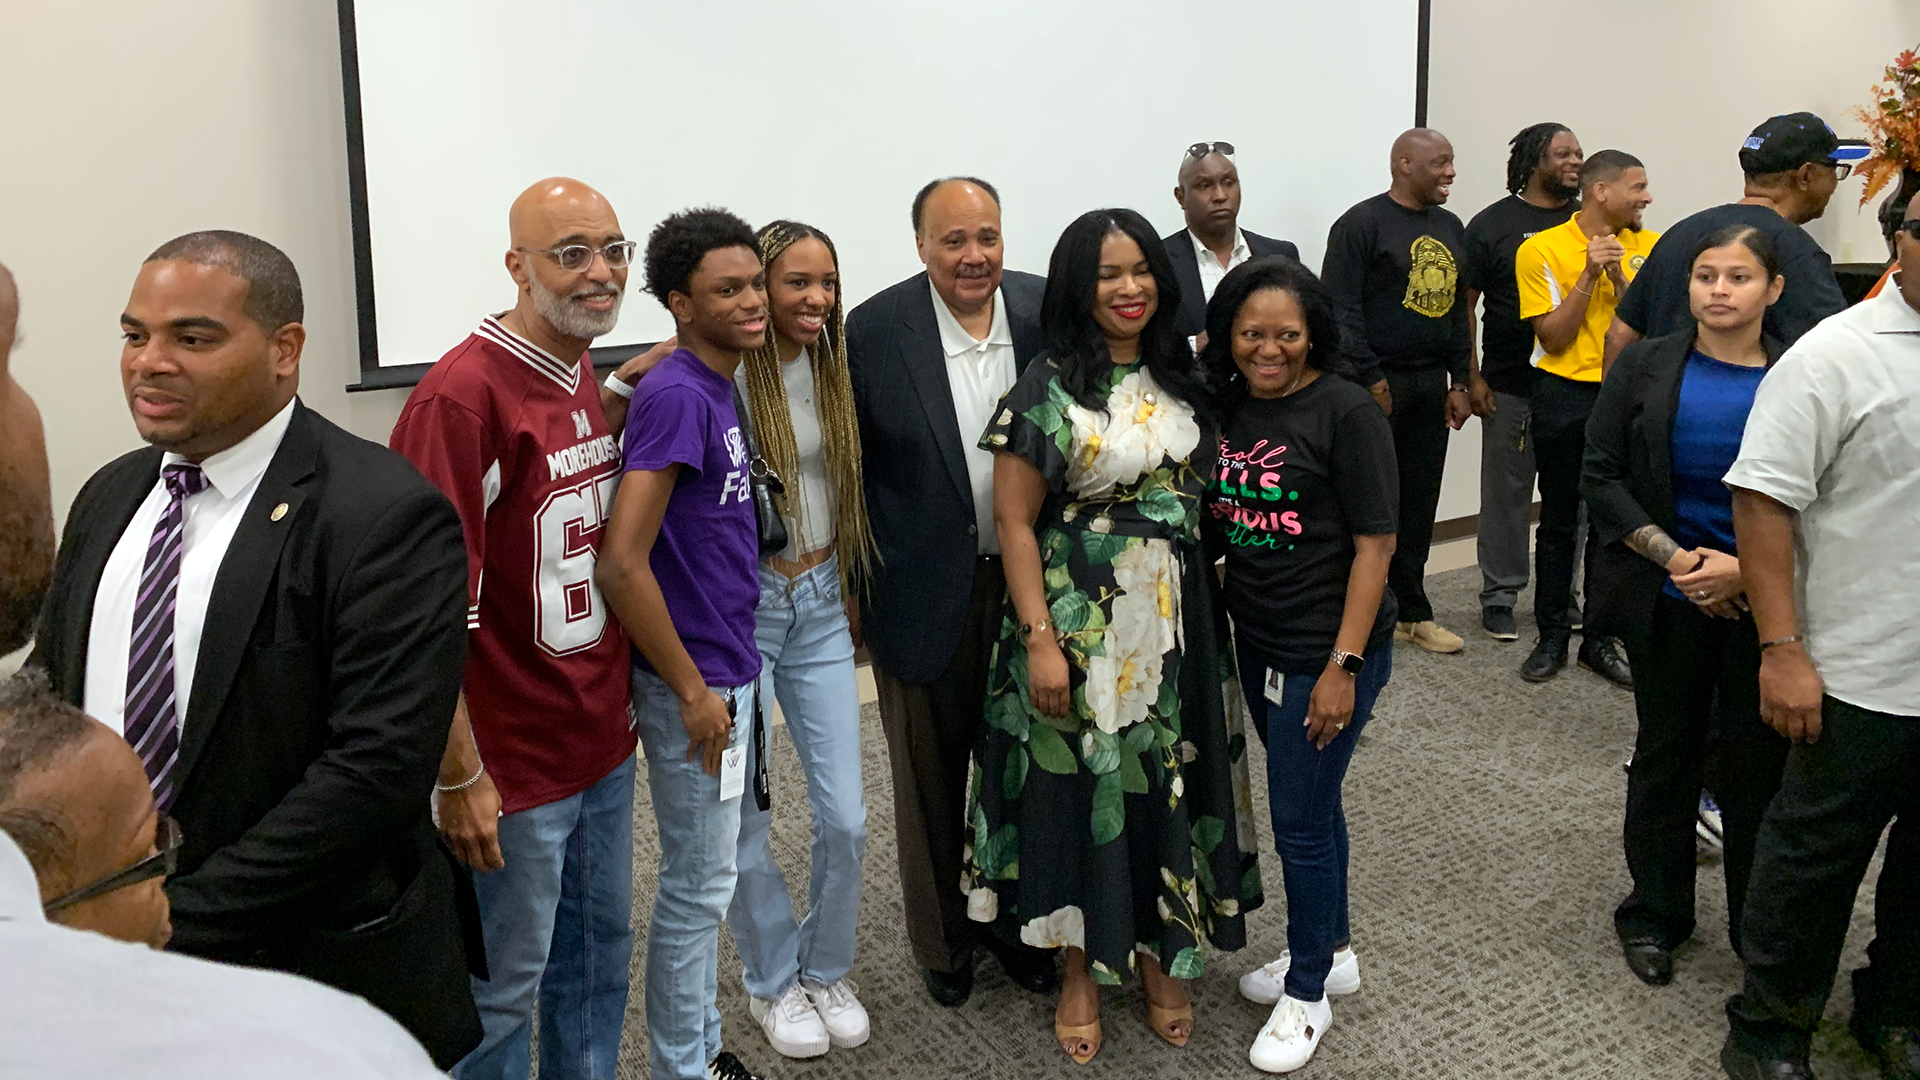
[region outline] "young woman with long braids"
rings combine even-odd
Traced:
[[[1168,256],[1146,220],[1132,210],[1089,211],[1066,228],[1053,252],[1041,312],[1047,346],[1008,392],[979,445],[995,452],[994,513],[1008,580],[1006,618],[991,661],[985,733],[976,749],[967,873],[970,918],[1016,926],[1025,945],[1063,950],[1064,970],[1054,1032],[1064,1051],[1084,1065],[1100,1047],[1099,984],[1118,985],[1131,970],[1142,978],[1151,1030],[1174,1047],[1187,1043],[1194,1017],[1183,981],[1202,974],[1206,941],[1230,950],[1244,945],[1244,914],[1262,900],[1252,833],[1237,804],[1250,805],[1244,739],[1230,731],[1223,705],[1229,671],[1217,578],[1199,548],[1199,509],[1214,455],[1208,395],[1178,327],[1179,293]]]
[[[755,634],[786,728],[805,773],[813,826],[808,914],[796,922],[784,875],[772,856],[768,836],[771,814],[745,799],[741,815],[737,885],[727,920],[742,959],[751,1010],[777,1052],[801,1059],[866,1042],[870,1022],[847,976],[853,964],[866,831],[854,649],[858,614],[850,584],[868,569],[874,550],[865,513],[858,432],[847,366],[837,252],[824,232],[784,219],[761,228],[756,237],[767,280],[771,330],[766,346],[745,354],[739,373],[760,453],[786,486],[782,502],[789,542],[786,550],[762,560]]]

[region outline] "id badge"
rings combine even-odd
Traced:
[[[737,744],[728,747],[723,753],[720,774],[719,797],[722,802],[741,797],[745,789],[747,774],[746,749],[744,745]]]
[[[1264,695],[1267,700],[1275,705],[1284,705],[1284,675],[1275,669],[1268,669],[1266,675],[1264,686]]]

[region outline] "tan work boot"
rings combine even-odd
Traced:
[[[1401,622],[1396,624],[1395,637],[1397,641],[1409,642],[1431,652],[1443,654],[1457,653],[1463,649],[1464,641],[1461,637],[1439,626],[1432,619],[1415,623]]]

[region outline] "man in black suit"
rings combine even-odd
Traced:
[[[982,729],[990,653],[1000,627],[1006,588],[993,521],[992,454],[976,446],[1002,396],[1040,348],[1039,314],[1045,279],[1003,268],[1000,205],[993,186],[976,178],[948,178],[924,186],[911,206],[916,245],[926,270],[871,297],[847,318],[848,359],[862,440],[867,506],[881,564],[863,590],[863,632],[870,651],[892,766],[898,840],[908,933],[930,994],[942,1005],[958,1006],[971,995],[975,944],[994,950],[1014,981],[1037,993],[1057,987],[1050,955],[988,933],[976,935],[960,885],[967,837],[966,798],[972,749]]]
[[[1280,254],[1298,261],[1298,247],[1290,241],[1273,239],[1237,228],[1242,195],[1232,143],[1202,143],[1189,147],[1184,154],[1173,193],[1184,213],[1187,227],[1161,240],[1174,266],[1182,300],[1179,325],[1183,334],[1192,337],[1203,332],[1207,302],[1225,273],[1251,258]]]
[[[159,807],[180,822],[184,842],[167,889],[173,912],[173,949],[218,960],[295,972],[363,996],[399,1020],[445,1069],[480,1041],[480,1028],[466,977],[476,918],[429,821],[428,804],[459,686],[465,644],[466,560],[459,521],[448,501],[395,453],[340,430],[295,399],[304,334],[299,277],[283,252],[245,233],[205,232],[177,238],[148,257],[123,314],[122,380],[137,430],[150,447],[119,457],[90,478],[72,506],[30,664],[45,668],[57,693],[128,737],[146,768]]]

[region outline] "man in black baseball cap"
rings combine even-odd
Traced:
[[[1785,284],[1781,298],[1766,313],[1766,333],[1789,346],[1816,323],[1846,307],[1828,255],[1801,226],[1822,216],[1840,180],[1870,151],[1864,141],[1840,139],[1820,117],[1806,111],[1772,117],[1755,128],[1742,145],[1738,155],[1745,177],[1744,197],[1737,202],[1709,208],[1684,219],[1663,235],[1620,303],[1606,338],[1605,362],[1608,367],[1621,348],[1637,340],[1693,329],[1688,297],[1690,263],[1697,244],[1724,225],[1749,224],[1767,234],[1776,247]]]

